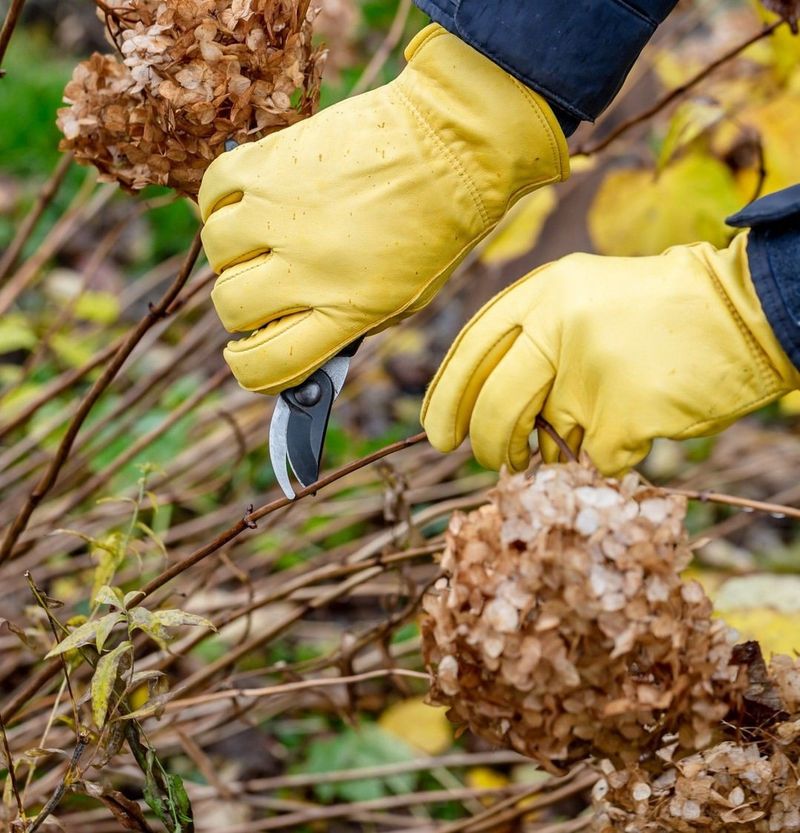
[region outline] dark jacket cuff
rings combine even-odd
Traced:
[[[525,3],[517,0],[415,0],[416,4],[436,22],[469,44],[547,99],[550,103],[574,119],[593,121],[611,101],[619,90],[633,64],[659,24],[670,12],[678,0],[529,0]]]
[[[730,226],[750,228],[747,249],[751,276],[765,314],[786,354],[796,367],[800,370],[800,185],[796,185],[759,199],[726,220]]]

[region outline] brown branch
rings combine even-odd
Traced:
[[[15,28],[19,20],[25,0],[12,0],[11,5],[4,21],[0,34],[0,65],[1,65]],[[0,79],[5,75],[5,71],[0,68]]]
[[[71,152],[62,155],[57,166],[41,190],[34,205],[21,223],[12,241],[0,258],[0,283],[15,265],[18,258],[45,210],[57,193],[71,165],[73,157]]]
[[[575,156],[580,155],[589,156],[595,154],[609,146],[613,142],[632,128],[648,120],[700,83],[720,67],[736,57],[753,44],[769,36],[786,21],[782,19],[767,26],[730,50],[698,72],[691,78],[669,92],[650,107],[626,120],[605,137],[593,143],[579,146],[571,155]]]
[[[712,502],[736,507],[751,511],[766,513],[779,518],[788,517],[800,519],[800,509],[776,503],[771,503],[710,491],[663,487],[663,491],[675,495],[703,502]]]
[[[430,682],[430,674],[399,668],[375,669],[374,670],[352,675],[318,679],[303,680],[261,688],[241,688],[227,689],[202,695],[170,701],[163,709],[167,713],[177,711],[187,707],[195,706],[226,699],[247,698],[260,698],[304,690],[349,684],[395,676],[400,676],[423,680]],[[140,719],[155,713],[160,709],[157,705],[148,710],[140,711],[136,716]]]
[[[61,512],[67,514],[107,483],[121,469],[171,428],[200,402],[225,382],[231,373],[225,366],[211,377],[198,390],[172,411],[166,419],[132,443],[104,469],[91,478],[72,494]]]
[[[49,816],[54,812],[61,800],[66,789],[74,779],[78,763],[91,737],[87,731],[81,731],[69,764],[59,784],[54,793],[42,809],[26,833],[35,833]]]
[[[223,532],[208,544],[198,549],[153,579],[140,591],[141,595],[135,603],[138,604],[168,582],[212,554],[250,528],[252,523],[282,508],[289,506],[346,476],[378,460],[426,440],[426,434],[423,432],[387,446],[342,467],[322,477],[314,483],[297,491],[297,496],[294,501],[284,497],[278,498],[247,514],[243,518]]]
[[[22,800],[16,775],[16,770],[7,735],[5,723],[2,715],[0,715],[0,733],[2,736],[3,748],[12,792],[15,798],[20,818],[24,819],[25,815]]]
[[[75,233],[76,228],[96,215],[116,192],[114,186],[106,185],[96,189],[94,179],[87,176],[82,187],[73,199],[71,205],[56,222],[38,247],[7,281],[0,291],[0,314],[5,314],[17,300],[32,284],[43,276],[43,267],[47,262]]]
[[[55,483],[83,423],[96,402],[111,383],[122,366],[146,332],[167,313],[168,308],[177,297],[189,277],[201,249],[199,231],[195,236],[181,269],[173,282],[156,305],[152,306],[136,327],[127,335],[111,360],[79,405],[53,458],[27,498],[25,503],[8,530],[0,549],[0,564],[11,558],[15,544],[25,529],[33,512]]]
[[[535,419],[535,427],[541,430],[553,440],[566,460],[572,462],[576,462],[577,458],[575,454],[562,437],[558,433],[552,425],[540,415]]]

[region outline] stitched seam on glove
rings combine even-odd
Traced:
[[[723,428],[763,406],[773,401],[778,397],[793,390],[791,385],[783,384],[776,387],[771,391],[744,405],[722,418]],[[719,417],[701,419],[684,428],[680,433],[672,437],[677,440],[691,438],[696,430],[704,431],[704,426],[710,428],[719,427],[721,421]]]
[[[225,277],[220,276],[218,280],[216,281],[215,286],[221,286],[232,280],[241,276],[252,270],[259,268],[264,262],[264,260],[259,260],[258,262],[247,267],[237,271],[232,274],[225,275]],[[223,275],[231,269],[236,269],[235,265],[223,270]],[[272,249],[268,254],[272,255]]]
[[[433,140],[463,183],[474,201],[480,217],[486,226],[492,222],[490,218],[478,188],[463,166],[419,110],[398,86],[390,92],[396,93],[399,100],[409,111],[425,132]]]
[[[709,273],[716,290],[721,297],[745,341],[754,360],[759,374],[761,383],[769,389],[779,389],[783,381],[778,372],[772,365],[766,352],[744,322],[736,308],[725,291],[723,284],[712,268],[706,264]]]
[[[558,149],[558,145],[552,128],[544,114],[541,105],[530,89],[526,87],[513,76],[511,80],[522,96],[534,113],[548,139],[553,161],[558,170],[558,174],[557,179],[563,179],[566,172],[564,169],[564,164]]]

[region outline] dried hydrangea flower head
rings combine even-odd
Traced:
[[[224,148],[225,140],[252,141],[291,124],[312,113],[317,104],[324,53],[311,45],[311,24],[315,13],[307,0],[115,0],[105,6],[109,36],[117,48],[120,57],[96,54],[77,66],[63,96],[69,106],[58,111],[58,125],[64,135],[60,148],[73,151],[78,162],[97,166],[103,180],[117,182],[129,189],[140,189],[149,184],[168,185],[184,193],[196,195],[205,168]]]
[[[666,830],[687,833],[702,831],[709,833],[797,833],[800,829],[800,712],[789,719],[746,730],[738,729],[739,739],[721,741],[702,751],[672,762],[670,749],[666,748],[659,753],[666,763],[658,775],[633,766],[617,769],[607,760],[601,763],[602,777],[594,787],[595,818],[593,828],[598,833],[659,833]],[[784,656],[773,657],[769,670],[771,679],[784,698],[783,706],[797,708],[796,694],[800,689],[800,662]]]
[[[619,481],[605,479],[589,467],[572,463],[541,467],[531,480],[522,475],[502,478],[488,505],[451,519],[442,566],[445,576],[424,600],[423,653],[433,676],[431,701],[449,706],[449,717],[496,744],[510,746],[552,770],[591,756],[604,757],[623,767],[658,749],[664,736],[674,731],[679,746],[687,751],[704,748],[729,707],[730,698],[719,696],[735,687],[738,669],[730,664],[732,636],[721,621],[711,619],[711,604],[698,583],[681,581],[679,573],[691,560],[684,527],[685,501],[643,484],[635,473]]]

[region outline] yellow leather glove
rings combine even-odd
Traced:
[[[423,404],[422,421],[434,446],[443,451],[455,450],[469,432],[476,459],[489,468],[525,469],[530,457],[528,438],[539,412],[575,450],[584,449],[601,472],[614,475],[639,462],[648,452],[655,437],[686,438],[716,433],[743,415],[800,386],[800,374],[781,349],[763,313],[750,278],[744,233],[723,251],[704,243],[672,248],[656,257],[620,258],[575,254],[535,270],[490,301],[462,330],[433,381]],[[540,447],[547,462],[558,459],[558,449],[550,438],[540,432]]]
[[[568,174],[568,156],[564,135],[546,102],[488,59],[435,24],[420,32],[405,51],[409,64],[389,85],[339,104],[272,136],[221,155],[207,170],[199,194],[205,252],[219,277],[211,296],[224,326],[231,332],[257,332],[228,345],[224,356],[243,388],[274,394],[300,381],[359,336],[377,331],[422,308],[431,300],[466,254],[486,235],[519,197],[542,185],[564,179]]]

